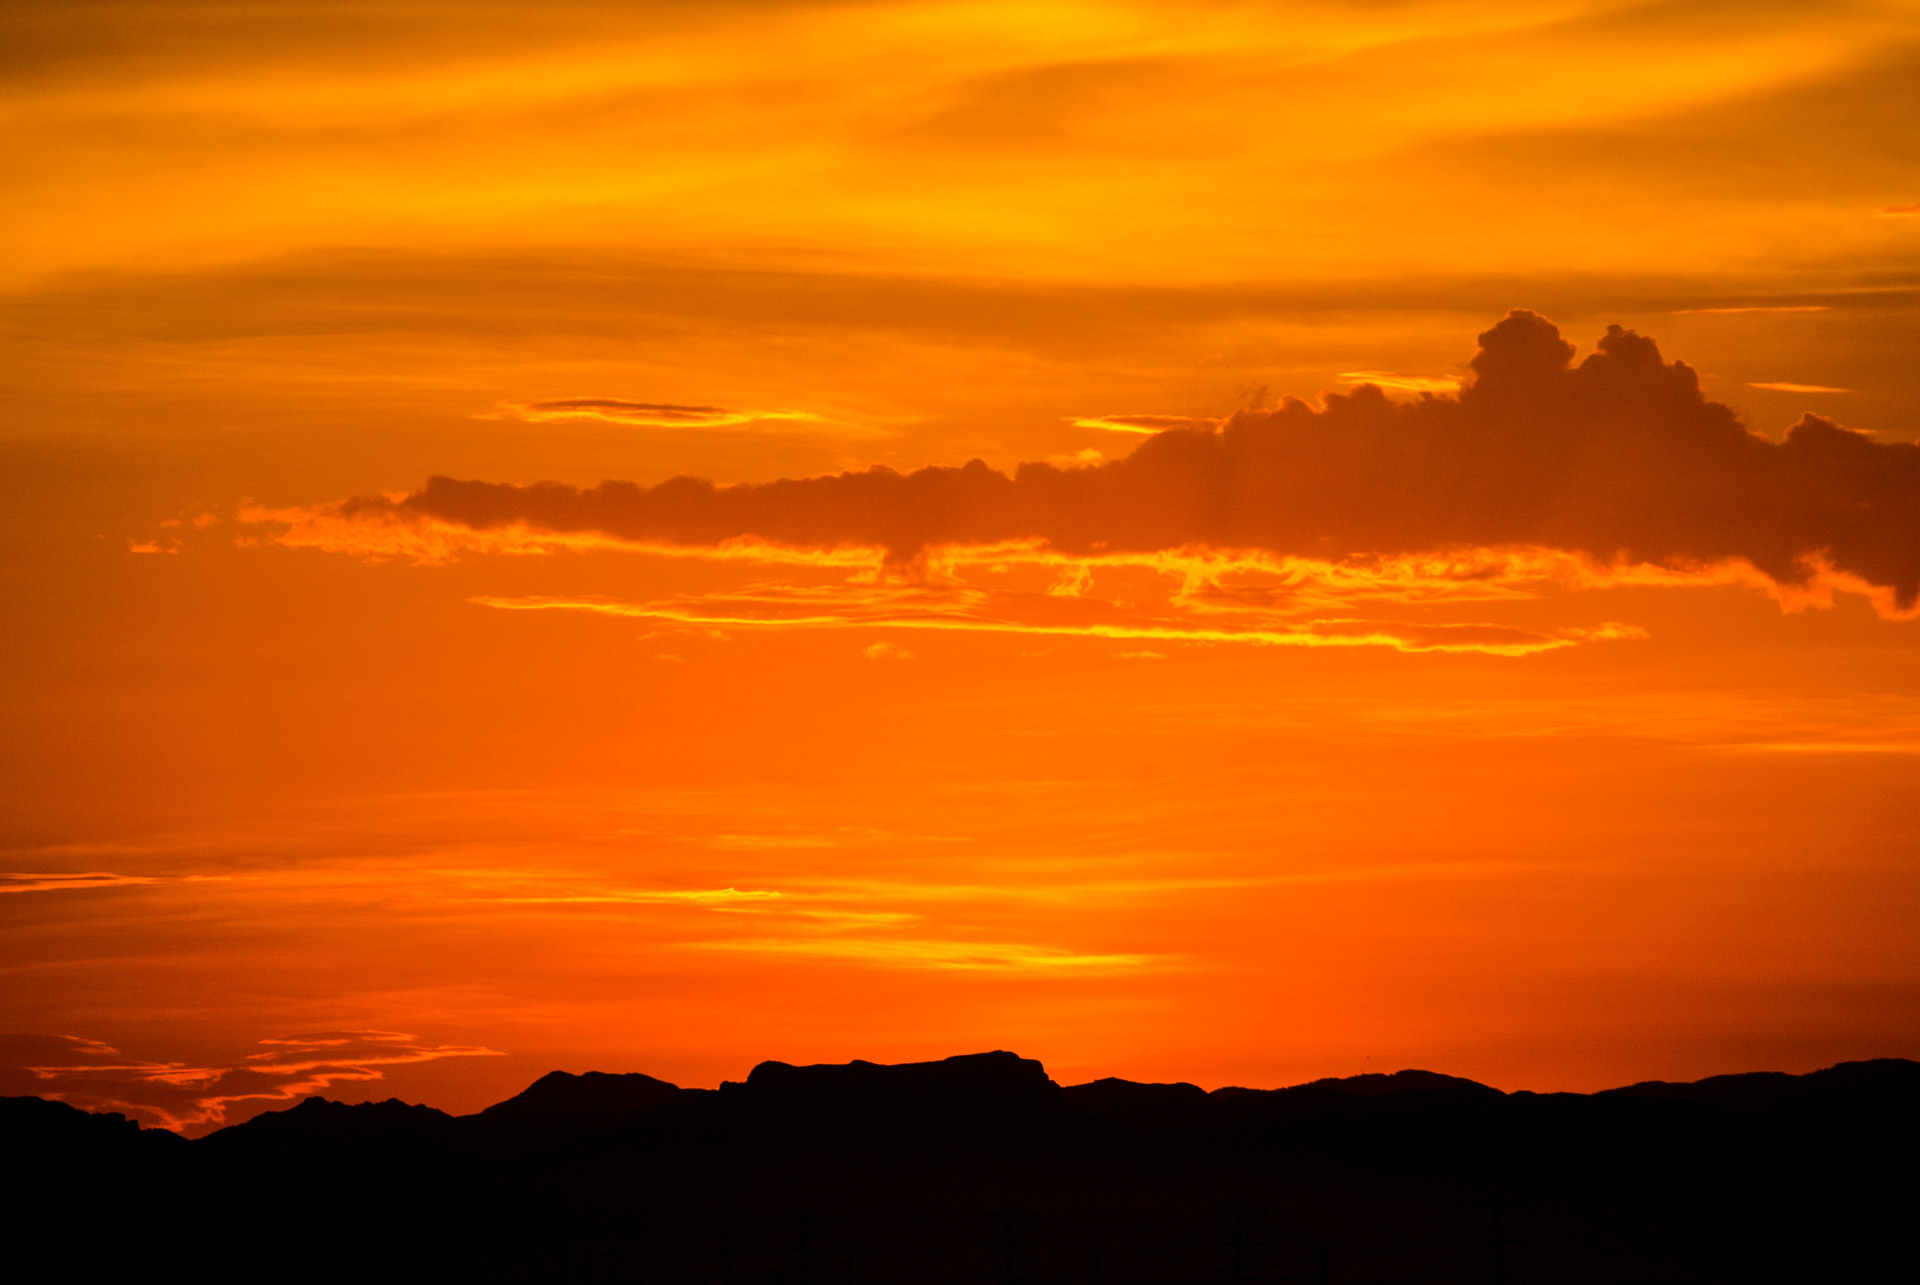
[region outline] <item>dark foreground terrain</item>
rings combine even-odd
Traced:
[[[1853,1062],[1808,1075],[1751,1074],[1582,1095],[1505,1093],[1468,1081],[1414,1070],[1265,1091],[1103,1081],[1061,1089],[1038,1063],[1000,1052],[904,1066],[763,1066],[719,1091],[683,1089],[640,1075],[549,1075],[513,1099],[466,1118],[396,1101],[349,1106],[316,1098],[194,1141],[34,1098],[0,1099],[0,1141],[17,1194],[4,1205],[9,1280],[644,1282],[654,1285],[879,1285],[884,1282],[1148,1283],[1649,1282],[1914,1281],[1920,1273],[1920,1062]]]

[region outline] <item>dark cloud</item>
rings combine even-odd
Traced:
[[[405,500],[363,499],[341,506],[343,518],[430,518],[482,530],[522,524],[552,532],[596,532],[631,541],[703,546],[746,535],[796,547],[879,546],[901,565],[934,546],[1039,539],[1064,552],[1144,552],[1199,545],[1331,558],[1523,545],[1578,551],[1599,560],[1683,566],[1745,560],[1782,584],[1805,583],[1817,559],[1912,606],[1920,592],[1920,445],[1883,443],[1809,413],[1779,443],[1751,434],[1728,407],[1705,399],[1690,366],[1664,361],[1652,340],[1613,326],[1583,362],[1547,319],[1518,310],[1481,336],[1470,385],[1457,396],[1395,401],[1373,386],[1326,398],[1322,409],[1292,399],[1277,410],[1237,413],[1218,428],[1158,432],[1127,458],[1089,469],[1024,463],[1010,477],[978,461],[902,474],[884,467],[823,477],[728,486],[682,476],[649,488],[611,480],[589,490],[551,483],[522,486],[438,478]]]

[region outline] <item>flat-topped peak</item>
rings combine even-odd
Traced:
[[[882,1064],[860,1059],[841,1064],[817,1064],[801,1066],[771,1060],[756,1065],[745,1083],[754,1089],[803,1085],[812,1086],[908,1087],[952,1091],[1034,1088],[1053,1085],[1042,1063],[1002,1049],[983,1053],[957,1055],[934,1061],[893,1064]]]

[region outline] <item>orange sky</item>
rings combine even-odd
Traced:
[[[1920,10],[1909,3],[1271,3],[205,4],[59,1],[0,14],[0,523],[0,916],[0,1092],[43,1092],[202,1129],[312,1089],[476,1109],[553,1068],[628,1070],[710,1085],[761,1060],[897,1060],[1012,1047],[1069,1081],[1109,1075],[1262,1085],[1413,1065],[1539,1090],[1920,1053],[1920,855],[1911,836],[1920,744],[1920,624],[1902,587],[1920,564],[1920,363]],[[691,475],[730,485],[972,461],[996,471],[718,492],[434,491],[429,477],[584,488]],[[1578,352],[1563,373],[1530,320],[1475,346],[1513,308],[1543,313]],[[1238,516],[1194,505],[1187,467],[1229,471]]]

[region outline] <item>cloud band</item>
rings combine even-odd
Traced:
[[[801,549],[879,548],[894,567],[921,562],[936,548],[1035,540],[1065,554],[1144,553],[1191,548],[1240,549],[1333,561],[1458,549],[1530,547],[1571,551],[1603,565],[1707,567],[1742,561],[1787,587],[1830,575],[1878,594],[1883,610],[1911,613],[1920,594],[1920,445],[1884,443],[1809,413],[1778,442],[1750,433],[1726,406],[1707,400],[1686,363],[1664,361],[1652,340],[1613,326],[1584,362],[1544,317],[1517,310],[1481,336],[1471,382],[1456,395],[1392,401],[1374,386],[1328,396],[1320,409],[1292,399],[1273,411],[1242,411],[1217,426],[1174,427],[1151,435],[1130,457],[1083,469],[1028,462],[1009,475],[978,461],[902,474],[884,466],[823,477],[724,486],[683,476],[649,487],[611,481],[586,489],[551,483],[517,485],[434,477],[415,495],[347,500],[328,516],[349,523],[436,523],[476,531],[529,531],[666,547],[713,548],[744,539]]]

